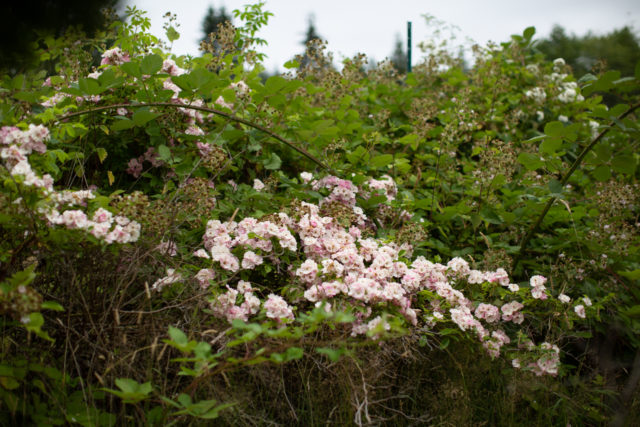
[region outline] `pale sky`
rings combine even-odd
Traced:
[[[400,36],[405,46],[407,21],[412,21],[413,33],[413,64],[419,62],[418,42],[428,40],[432,32],[423,15],[428,14],[452,27],[456,27],[456,44],[467,44],[468,39],[483,45],[489,41],[499,42],[508,41],[511,34],[520,34],[528,26],[536,26],[536,37],[547,37],[554,24],[559,24],[570,34],[583,35],[590,30],[597,34],[603,34],[627,25],[640,35],[640,0],[541,0],[533,1],[511,0],[404,0],[387,1],[377,0],[267,0],[264,9],[274,13],[267,26],[258,35],[270,44],[260,50],[269,56],[264,62],[268,71],[283,70],[283,64],[304,49],[301,43],[304,39],[310,14],[314,16],[316,30],[328,43],[328,49],[333,52],[337,63],[360,52],[379,61],[391,55],[395,45],[396,35]],[[163,16],[169,10],[177,15],[181,37],[173,45],[173,53],[198,55],[198,42],[202,35],[202,21],[210,4],[217,10],[223,5],[229,14],[234,9],[240,9],[251,0],[128,0],[130,4],[147,11],[152,23],[152,33],[164,39]]]

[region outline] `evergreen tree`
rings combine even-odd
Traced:
[[[121,0],[68,0],[62,1],[40,0],[18,0],[5,2],[2,10],[3,18],[3,23],[0,27],[0,69],[10,68],[14,70],[18,70],[29,65],[34,59],[34,43],[45,35],[61,36],[69,27],[78,26],[86,35],[93,36],[95,32],[104,28],[107,21],[103,12],[106,8],[116,8]]]
[[[602,36],[597,36],[590,33],[584,36],[580,37],[574,35],[568,36],[563,28],[559,26],[555,26],[548,39],[544,39],[538,42],[537,47],[549,60],[561,57],[571,66],[575,75],[579,77],[589,72],[600,63],[604,63],[607,69],[617,70],[621,72],[622,76],[629,76],[634,74],[635,66],[640,59],[640,46],[639,39],[629,27],[624,27]]]
[[[402,41],[400,36],[396,35],[395,47],[391,57],[391,61],[396,69],[399,73],[403,74],[407,72],[407,63],[408,59],[407,54],[404,49]]]
[[[317,51],[316,43],[322,40],[321,36],[318,34],[314,24],[314,16],[310,15],[308,19],[308,25],[304,40],[302,42],[306,49],[300,61],[301,68],[308,66],[312,62],[316,62],[312,60],[318,52]]]
[[[211,33],[216,33],[218,29],[218,26],[227,22],[231,22],[231,18],[226,12],[225,7],[221,7],[217,12],[213,6],[209,6],[207,13],[204,18],[202,25],[203,36],[201,40],[208,41]]]
[[[318,34],[314,24],[315,17],[311,14],[308,18],[308,26],[305,37],[305,40],[302,42],[304,46],[307,46],[310,41],[317,40],[321,40],[321,36]]]

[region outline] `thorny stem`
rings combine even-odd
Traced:
[[[335,175],[338,175],[333,169],[315,157],[307,151],[270,130],[260,125],[250,121],[222,111],[206,107],[179,104],[167,102],[152,102],[148,103],[140,103],[134,104],[128,103],[108,105],[75,112],[64,115],[58,118],[57,122],[73,117],[88,114],[94,112],[102,111],[119,108],[134,108],[155,106],[156,107],[163,107],[184,108],[211,113],[248,126],[258,130],[266,134],[291,148],[309,159],[318,165]]]
[[[443,144],[441,140],[438,150],[438,155],[436,163],[436,167],[434,176],[434,180],[439,178],[439,172],[440,160],[442,153],[442,148]],[[436,186],[434,185],[432,192],[431,209],[429,213],[429,218],[432,219],[433,217],[434,206],[435,202]],[[439,188],[441,185],[440,180],[439,182],[438,180]]]
[[[616,119],[594,139],[583,150],[573,163],[570,168],[561,180],[562,187],[564,187],[572,175],[582,162],[585,157],[593,148],[609,131],[615,123],[617,121],[621,120],[640,107],[640,103],[636,103],[630,107],[627,111],[622,114]],[[525,250],[533,235],[556,200],[556,197],[551,197],[548,201],[535,223],[531,227],[521,241],[519,251],[512,265],[512,272],[515,270],[523,256]]]

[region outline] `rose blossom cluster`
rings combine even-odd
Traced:
[[[539,347],[545,352],[538,360],[529,364],[529,366],[538,377],[546,374],[553,375],[557,375],[560,362],[560,357],[559,355],[560,351],[557,345],[553,345],[544,341]]]
[[[418,292],[427,290],[450,306],[451,319],[463,330],[473,329],[482,341],[489,340],[488,350],[495,354],[507,340],[500,331],[494,334],[482,324],[493,325],[502,320],[521,324],[523,317],[517,302],[505,304],[503,309],[488,304],[480,305],[473,314],[474,304],[453,286],[459,279],[475,283],[494,282],[509,288],[509,277],[503,269],[485,272],[471,269],[463,258],[454,258],[446,265],[431,262],[420,256],[409,264],[400,259],[401,248],[396,243],[361,237],[361,230],[355,226],[346,229],[333,218],[320,215],[320,206],[302,202],[304,213],[296,220],[283,213],[278,214],[278,224],[247,217],[239,222],[209,221],[203,239],[206,250],[200,250],[198,256],[211,259],[223,269],[233,273],[261,265],[268,258],[275,263],[279,262],[273,255],[274,242],[278,242],[281,248],[293,251],[297,250],[295,234],[299,240],[305,257],[292,273],[304,288],[304,298],[311,303],[333,302],[339,305],[344,301],[364,307],[374,307],[381,303],[394,306],[414,326],[418,321],[418,311],[412,307]],[[355,202],[356,187],[349,181],[328,177],[315,182],[316,188],[327,187],[332,190],[327,199],[350,205]],[[218,311],[226,319],[245,318],[253,314],[234,304],[234,309],[229,305],[233,295],[228,292],[220,296],[222,302],[213,304],[225,308]],[[364,333],[379,324],[368,319],[371,312],[354,323],[353,333]]]
[[[46,152],[46,146],[45,142],[49,139],[49,132],[47,128],[41,125],[36,125],[30,124],[28,129],[24,131],[12,126],[7,126],[0,128],[0,156],[7,170],[14,176],[22,176],[24,185],[42,188],[47,192],[53,191],[53,179],[49,174],[39,177],[32,169],[27,157],[34,151],[42,154]]]
[[[547,342],[540,344],[537,348],[532,341],[527,339],[518,345],[519,348],[532,352],[537,350],[538,354],[542,353],[542,355],[535,360],[528,363],[528,368],[538,376],[547,375],[557,375],[560,364],[560,351],[557,345],[553,345]],[[514,358],[511,365],[515,368],[520,369],[522,365],[520,358]]]
[[[326,203],[338,202],[353,208],[353,212],[358,218],[358,226],[364,225],[366,219],[361,208],[356,206],[356,195],[358,194],[365,199],[369,199],[372,193],[382,193],[386,198],[386,202],[390,202],[394,201],[397,194],[397,186],[391,177],[387,175],[383,175],[380,179],[369,178],[361,187],[356,187],[351,181],[342,179],[335,176],[328,176],[311,182],[312,188],[317,191],[322,188],[327,188],[331,190],[330,195],[320,202],[320,206]],[[389,205],[383,203],[378,206],[378,212],[382,218]],[[412,215],[407,210],[402,210],[399,216],[404,220],[410,220]],[[308,183],[312,180],[312,175],[304,171],[301,175],[303,182]]]
[[[531,292],[532,296],[536,299],[545,300],[547,297],[545,284],[547,280],[545,277],[537,275],[530,278]]]
[[[294,301],[296,305],[307,303],[327,310],[360,307],[351,328],[354,335],[370,333],[375,337],[390,327],[383,314],[390,310],[401,314],[409,324],[417,325],[422,313],[415,306],[418,293],[430,297],[432,313],[425,313],[426,324],[451,321],[462,330],[473,333],[491,357],[499,357],[503,347],[513,342],[505,330],[510,325],[519,325],[524,321],[523,304],[515,299],[515,294],[500,305],[470,300],[458,289],[459,285],[493,283],[515,293],[520,291],[518,285],[512,283],[505,270],[483,271],[472,269],[466,260],[457,257],[444,264],[432,262],[421,256],[410,261],[406,258],[411,249],[385,240],[363,236],[359,226],[344,227],[334,218],[321,215],[320,205],[302,202],[295,218],[284,213],[275,214],[262,221],[251,217],[238,221],[209,220],[203,239],[204,249],[198,249],[193,255],[210,260],[210,268],[201,270],[195,277],[204,289],[215,276],[214,268],[233,275],[227,281],[226,291],[216,296],[211,303],[215,315],[230,322],[235,319],[248,320],[262,310],[268,318],[284,321],[294,320],[294,305],[282,297],[271,293],[262,301],[260,290],[241,280],[234,289],[231,285],[234,275],[243,270],[253,270],[267,263],[280,267],[283,250],[297,257],[300,261],[289,267],[292,282],[301,288],[303,299]],[[330,188],[330,193],[320,204],[329,199],[356,208],[354,201],[358,188],[351,182],[334,177],[326,177],[311,183],[316,188]],[[532,346],[529,351],[540,350],[544,353],[532,370],[552,374],[557,371],[557,359],[546,349]],[[535,276],[531,278],[532,292],[540,299],[546,298],[544,276]]]
[[[356,194],[358,193],[358,189],[351,181],[339,178],[335,176],[327,176],[319,180],[312,182],[312,188],[317,191],[322,188],[327,188],[331,190],[329,196],[323,199],[322,203],[327,203],[336,201],[344,204],[348,206],[355,206],[356,202]]]
[[[56,191],[53,187],[53,178],[47,174],[40,177],[32,170],[27,156],[33,152],[46,153],[45,141],[49,139],[49,131],[45,126],[31,124],[27,130],[23,131],[16,127],[0,127],[0,155],[7,170],[15,177],[21,177],[24,185],[40,188],[48,203],[39,207],[39,212],[52,224],[65,226],[70,229],[81,229],[108,243],[127,243],[136,241],[140,234],[140,224],[122,216],[115,216],[110,212],[102,208],[97,209],[90,219],[83,210],[71,209],[60,212],[60,207],[73,205],[86,206],[86,201],[95,197],[91,190],[68,191],[70,190]]]
[[[374,190],[383,190],[386,197],[388,201],[394,201],[397,194],[397,187],[395,183],[392,178],[388,175],[384,175],[378,180],[371,178],[367,182],[369,189]]]
[[[150,163],[152,167],[159,167],[165,164],[160,158],[154,147],[148,147],[147,151],[143,154],[137,158],[133,158],[129,160],[126,171],[135,178],[139,178],[143,170],[143,164],[145,160]]]
[[[126,52],[122,51],[118,46],[113,48],[105,51],[102,55],[101,65],[120,65],[126,62],[130,62],[130,55]]]
[[[152,290],[159,291],[166,286],[172,283],[179,282],[183,277],[173,269],[168,267],[166,276],[159,279],[154,282],[151,288]]]
[[[63,225],[70,229],[81,229],[87,231],[95,237],[109,244],[114,243],[129,243],[137,241],[140,235],[140,224],[123,216],[115,216],[110,212],[102,208],[97,209],[90,220],[84,211],[78,210],[66,210],[61,213],[55,208],[45,213],[45,216],[51,224]]]
[[[264,304],[264,308],[266,311],[266,316],[270,318],[280,320],[284,319],[293,320],[294,318],[293,312],[291,308],[283,298],[274,294],[270,294]]]
[[[171,59],[167,59],[162,62],[164,63],[163,64],[161,70],[163,73],[167,73],[171,76],[179,76],[185,73],[187,71],[183,69],[176,65],[175,61]]]
[[[211,305],[214,314],[218,317],[224,318],[231,322],[236,319],[247,321],[250,315],[254,315],[258,313],[260,309],[261,303],[260,299],[255,296],[250,283],[240,280],[237,285],[237,289],[233,289],[227,286],[227,291],[214,300]],[[282,317],[289,317],[288,312],[286,316],[282,308],[276,308],[277,302],[271,301],[272,294],[264,305],[267,310],[267,317],[280,319],[273,313],[282,314]],[[289,310],[292,320],[293,316],[291,310],[281,297],[277,297]],[[238,305],[239,295],[243,301]]]

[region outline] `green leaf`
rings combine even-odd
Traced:
[[[363,199],[359,200],[359,204],[364,208],[367,209],[372,208],[376,206],[381,203],[385,202],[388,198],[384,195],[376,195],[372,196],[367,199]]]
[[[118,79],[116,78],[115,71],[112,69],[107,69],[102,72],[98,77],[98,81],[101,87],[105,89],[107,89],[113,87],[114,83],[116,83]]]
[[[527,27],[523,32],[523,36],[528,42],[532,38],[536,31],[535,27],[531,26],[532,27]]]
[[[476,228],[480,225],[482,221],[482,217],[479,214],[475,213],[471,215],[470,220],[474,228]]]
[[[28,316],[28,320],[24,326],[29,331],[34,333],[38,336],[49,341],[53,342],[54,340],[49,336],[47,332],[41,330],[41,328],[44,323],[44,319],[41,313],[37,312],[33,312]]]
[[[211,72],[203,68],[197,68],[189,73],[178,76],[172,76],[171,80],[178,86],[185,91],[199,91],[202,95],[211,96],[211,92],[218,81],[223,81]]]
[[[351,164],[356,165],[360,163],[361,161],[366,163],[369,159],[369,155],[365,148],[360,145],[350,153],[346,153],[346,158]]]
[[[450,342],[450,338],[449,337],[445,337],[441,342],[439,348],[443,350],[445,349],[449,346]]]
[[[74,168],[74,171],[77,177],[79,178],[83,178],[85,173],[85,169],[84,169],[83,165],[79,164]]]
[[[116,386],[126,393],[134,393],[138,391],[139,387],[140,386],[138,382],[132,379],[126,378],[117,378],[115,381]]]
[[[626,316],[631,317],[640,317],[640,305],[634,305],[634,306],[621,310]]]
[[[108,154],[106,150],[102,147],[98,147],[95,152],[99,155],[98,156],[100,163],[103,163],[106,158]]]
[[[429,210],[432,202],[431,199],[424,198],[422,199],[416,199],[414,202],[414,208],[418,209]]]
[[[119,397],[126,403],[136,403],[149,397],[148,395],[152,392],[153,388],[150,382],[140,384],[135,380],[127,378],[117,378],[115,381],[116,386],[121,390],[106,389],[108,388],[101,389]]]
[[[275,363],[281,363],[285,362],[285,358],[283,354],[277,353],[272,353],[270,356],[270,360]]]
[[[629,104],[620,103],[622,104],[617,104],[609,110],[609,115],[612,117],[616,117],[621,115],[626,112],[629,108]]]
[[[176,31],[174,27],[170,26],[166,31],[166,35],[169,41],[172,42],[179,39],[181,37],[180,36],[179,32]]]
[[[480,215],[485,222],[498,225],[503,223],[504,222],[496,212],[490,207],[486,205],[485,204],[480,211]]]
[[[271,170],[275,170],[280,168],[282,164],[282,162],[278,155],[272,152],[269,158],[262,161],[263,166],[264,165],[265,169]]]
[[[47,309],[57,311],[64,311],[64,309],[62,305],[54,301],[46,301],[41,304],[41,308],[43,309]]]
[[[620,72],[618,71],[612,70],[607,72],[596,80],[584,86],[582,90],[583,95],[587,96],[596,91],[600,91],[605,92],[610,90],[613,86],[615,81],[620,80]]]
[[[142,384],[141,384],[138,389],[138,392],[145,394],[145,395],[150,393],[151,392],[153,388],[150,382],[146,382]]]
[[[410,145],[413,150],[417,150],[418,146],[419,138],[419,136],[415,134],[407,134],[400,138],[397,142],[404,145]]]
[[[553,137],[551,138],[547,138],[540,144],[539,148],[539,152],[545,154],[553,154],[557,152],[561,148],[562,144],[562,139],[557,137]]]
[[[376,168],[380,168],[388,165],[392,163],[393,161],[393,156],[390,154],[383,154],[373,157],[370,161],[370,163],[371,167]]]
[[[286,350],[285,355],[287,361],[296,360],[302,358],[304,353],[302,348],[296,347],[291,347]]]
[[[636,161],[632,156],[628,155],[620,155],[613,158],[611,165],[614,170],[618,172],[629,174],[634,174],[636,167]]]
[[[640,278],[640,269],[634,269],[636,270],[628,271],[617,271],[617,273],[629,279],[634,280],[639,280]]]
[[[544,133],[549,136],[559,136],[559,137],[564,135],[564,126],[562,122],[558,121],[553,121],[546,124],[544,129]]]
[[[187,407],[191,405],[192,404],[192,400],[190,396],[189,395],[185,393],[181,393],[178,397],[177,399],[180,404],[184,407]]]
[[[19,100],[28,102],[33,103],[39,103],[40,96],[38,93],[30,92],[18,92],[13,95],[14,98]]]
[[[7,282],[0,284],[5,290],[7,293],[21,286],[27,286],[35,279],[36,275],[34,272],[36,266],[35,262],[23,270],[19,271],[15,273],[9,278]]]
[[[179,88],[185,91],[193,91],[195,88],[192,82],[193,79],[192,79],[190,74],[182,74],[184,75],[174,76],[171,77],[171,81],[176,84]]]
[[[544,135],[540,135],[535,137],[534,137],[524,141],[522,142],[525,143],[537,142],[537,141],[545,139],[548,136]]]
[[[293,69],[298,68],[300,67],[300,63],[297,60],[293,59],[288,61],[283,66],[287,69]]]
[[[142,77],[142,72],[141,72],[139,64],[136,62],[126,62],[122,64],[121,63],[120,67],[124,72],[130,75],[139,79],[143,78]]]
[[[84,95],[97,95],[103,92],[106,88],[101,87],[99,82],[95,79],[91,78],[80,78],[78,81],[78,87]]]
[[[113,131],[117,131],[129,129],[134,127],[135,123],[131,120],[127,118],[122,117],[116,117],[115,122],[111,125],[110,129]]]
[[[24,74],[17,74],[12,80],[11,85],[13,89],[17,89],[19,90],[24,88],[25,76]]]
[[[169,326],[169,332],[168,332],[171,339],[171,340],[180,346],[186,346],[188,343],[188,339],[184,332],[179,329],[172,326]]]
[[[598,181],[603,182],[607,181],[610,179],[611,175],[611,170],[609,166],[607,165],[599,165],[592,173],[593,177]]]
[[[160,113],[155,113],[151,112],[148,108],[140,108],[134,112],[133,117],[133,121],[137,126],[141,126],[161,115]]]
[[[531,170],[535,170],[540,168],[544,166],[544,162],[540,158],[540,157],[532,153],[524,152],[519,154],[517,159],[519,163],[526,167],[526,169]]]
[[[561,182],[555,179],[553,179],[549,181],[548,186],[551,192],[552,193],[557,194],[561,194],[562,192],[562,186]]]
[[[16,378],[4,376],[0,376],[0,387],[4,388],[6,390],[12,390],[17,388],[20,386],[20,382],[15,379]]]
[[[316,352],[317,352],[324,355],[328,357],[330,361],[335,362],[337,362],[344,353],[344,350],[342,349],[320,348],[316,348]]]
[[[152,75],[157,73],[162,67],[163,61],[162,57],[156,54],[152,54],[144,57],[141,62],[140,69],[141,73],[147,75]]]
[[[265,92],[268,94],[275,94],[287,85],[288,81],[284,78],[278,75],[276,75],[268,78],[265,83]]]
[[[612,155],[612,151],[610,145],[606,143],[599,143],[594,147],[594,151],[597,155],[598,159],[603,162],[605,162],[609,161]]]

